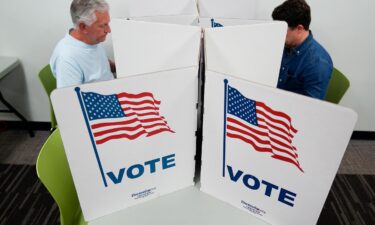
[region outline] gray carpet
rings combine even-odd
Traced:
[[[370,174],[375,175],[375,140],[351,140],[348,146],[340,166],[338,173],[347,174]]]
[[[324,206],[317,224],[322,225],[375,225],[375,175],[342,175],[340,174],[336,176]]]
[[[35,165],[37,157],[42,146],[48,137],[50,133],[49,131],[35,131],[35,137],[31,138],[26,130],[8,130],[10,129],[1,130],[1,122],[0,124],[0,163],[7,164],[24,164]]]
[[[55,225],[59,224],[59,211],[57,206],[47,190],[44,187],[37,178],[36,173],[35,166],[31,165],[16,165],[0,164],[0,225]]]
[[[55,225],[59,224],[59,213],[58,208],[50,195],[37,178],[34,165],[16,165],[0,164],[0,225]],[[319,219],[318,225],[375,225],[375,175],[346,175],[338,174],[335,179]]]

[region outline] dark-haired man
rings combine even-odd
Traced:
[[[285,44],[277,87],[286,90],[319,99],[324,99],[331,76],[333,68],[333,64],[330,56],[327,52],[314,38],[309,28],[311,20],[311,14],[309,5],[303,0],[288,0],[275,8],[272,14],[273,19],[287,22],[288,27]]]

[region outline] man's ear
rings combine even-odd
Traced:
[[[303,25],[299,24],[299,26],[298,24],[296,28],[299,30],[297,31],[304,31],[305,29]]]
[[[88,32],[87,31],[87,25],[85,23],[81,22],[80,22],[78,26],[79,30],[84,33]]]

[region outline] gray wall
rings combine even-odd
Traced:
[[[10,1],[0,0],[0,18],[1,24],[0,47],[0,55],[5,55],[19,57],[22,66],[0,82],[0,87],[7,99],[31,121],[49,121],[49,110],[48,99],[37,77],[39,70],[47,64],[51,53],[58,40],[63,37],[71,25],[69,14],[70,1],[42,0],[27,1],[15,0]],[[352,1],[348,0],[332,0],[328,1],[314,0],[308,0],[312,10],[313,21],[311,27],[314,35],[326,48],[330,52],[336,67],[348,76],[351,82],[351,87],[340,104],[353,109],[360,115],[356,127],[357,131],[375,131],[375,121],[373,117],[375,113],[375,101],[371,100],[375,94],[375,63],[372,59],[375,49],[375,29],[375,21],[370,17],[371,9],[375,8],[375,1],[369,0]],[[271,20],[270,15],[274,7],[282,2],[282,0],[255,0],[256,10],[251,10],[253,18]],[[112,17],[123,17],[127,15],[126,0],[109,0]],[[112,59],[113,53],[111,45],[110,36],[107,37],[106,47],[109,55]],[[13,115],[0,114],[0,120],[16,120]]]

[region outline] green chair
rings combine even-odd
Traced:
[[[57,128],[57,124],[53,109],[50,98],[50,95],[53,90],[56,89],[56,80],[51,70],[50,65],[46,65],[39,73],[39,78],[49,98],[50,108],[50,114],[51,126],[51,130],[53,130]]]
[[[330,80],[325,98],[326,101],[333,103],[338,104],[348,89],[350,85],[350,81],[347,79],[345,75],[335,68],[334,67],[332,74],[331,80]]]
[[[39,154],[36,164],[37,175],[57,203],[60,211],[60,215],[61,225],[88,225],[84,220],[74,185],[61,139],[58,127],[49,137],[43,146]]]

